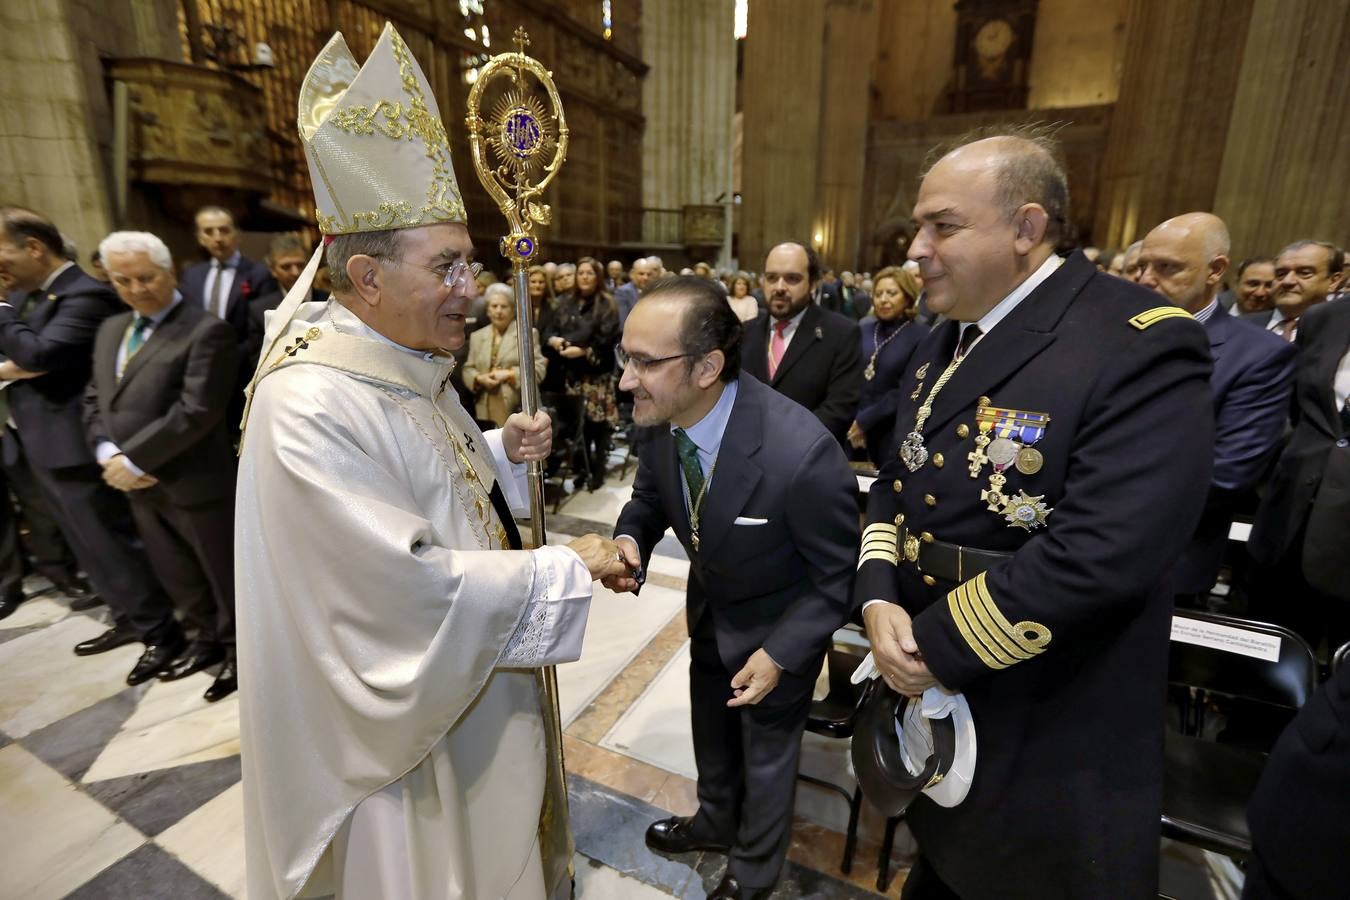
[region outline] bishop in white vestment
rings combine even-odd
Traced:
[[[593,579],[623,570],[611,541],[591,535],[564,546],[521,551],[508,506],[524,506],[523,462],[547,456],[552,433],[546,416],[515,416],[500,431],[481,433],[451,387],[451,350],[463,343],[464,315],[472,294],[472,252],[443,127],[424,76],[393,28],[389,26],[361,69],[336,35],[314,63],[300,98],[300,131],[308,152],[334,289],[333,300],[303,304],[319,255],[271,318],[245,421],[236,520],[242,757],[248,890],[251,900],[332,894],[348,900],[542,900],[545,894],[537,836],[546,765],[538,680],[528,668],[578,658]]]

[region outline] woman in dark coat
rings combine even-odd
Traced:
[[[620,424],[616,399],[617,379],[615,373],[614,350],[620,335],[617,306],[603,286],[604,268],[597,260],[586,256],[577,263],[575,288],[559,298],[546,342],[560,356],[565,395],[580,401],[582,439],[587,449],[590,470],[576,478],[576,487],[586,484],[593,491],[603,483],[612,430]]]
[[[862,356],[866,361],[863,386],[857,415],[848,432],[848,439],[855,459],[870,459],[877,463],[889,448],[869,446],[869,434],[873,443],[882,441],[892,430],[888,422],[894,418],[897,397],[892,392],[898,387],[906,362],[930,329],[915,321],[920,284],[915,276],[899,267],[889,267],[876,274],[872,299],[872,314],[860,321]]]

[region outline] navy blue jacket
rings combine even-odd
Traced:
[[[849,588],[857,553],[858,527],[855,478],[839,445],[810,412],[743,372],[700,517],[700,550],[694,550],[674,442],[668,427],[657,427],[642,450],[630,500],[619,515],[614,533],[636,539],[645,564],[668,526],[691,557],[687,594],[688,627],[692,634],[705,610],[711,611],[718,652],[728,671],[738,671],[753,652],[761,647],[783,668],[806,679],[815,677],[834,631],[848,619]]]
[[[1297,357],[1295,346],[1271,332],[1249,326],[1219,309],[1204,324],[1214,364],[1210,382],[1213,397],[1216,434],[1214,467],[1209,495],[1197,529],[1178,563],[1175,589],[1180,593],[1204,593],[1214,586],[1235,508],[1254,491],[1280,450],[1286,430]]]
[[[892,454],[870,491],[854,597],[858,608],[873,598],[901,604],[913,619],[913,638],[937,682],[965,693],[979,744],[973,784],[962,804],[946,809],[921,796],[906,815],[921,848],[944,882],[962,897],[1147,899],[1156,896],[1163,780],[1164,708],[1175,560],[1198,519],[1211,478],[1214,445],[1209,346],[1202,326],[1146,289],[1098,271],[1081,253],[1074,253],[971,350],[934,400],[922,434],[931,457],[913,472]],[[1003,494],[1041,504],[1044,525],[1026,531],[981,496],[994,483],[991,463],[969,458],[981,433],[982,409],[1047,415],[1038,465],[1006,469]],[[900,385],[896,435],[913,430],[918,408],[954,357],[959,323],[946,320],[914,352]],[[981,573],[921,570],[924,542],[940,542],[1012,554]]]
[[[38,377],[17,381],[7,389],[10,412],[19,430],[30,464],[53,469],[95,464],[94,456],[85,439],[83,416],[83,394],[91,376],[93,348],[97,331],[104,320],[125,308],[111,287],[90,277],[73,265],[55,279],[44,296],[25,318],[19,314],[27,295],[14,291],[7,299],[12,306],[0,306],[0,354],[25,370],[46,373]]]
[[[866,367],[876,349],[877,321],[874,316],[868,316],[859,323],[861,335],[861,354],[864,365],[864,377],[857,415],[855,419],[864,432],[870,432],[879,424],[893,420],[897,398],[896,391],[908,359],[929,331],[928,327],[913,320],[902,326],[899,333],[885,345],[877,356],[873,378],[866,378]],[[885,448],[871,448],[873,459],[878,459]],[[887,341],[884,333],[881,341]]]

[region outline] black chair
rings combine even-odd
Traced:
[[[1339,672],[1340,668],[1350,662],[1350,642],[1346,642],[1336,650],[1332,657],[1331,666],[1331,674]]]
[[[1246,821],[1246,806],[1267,758],[1264,752],[1200,740],[1201,717],[1183,714],[1183,721],[1194,719],[1182,734],[1166,734],[1164,797],[1161,833],[1170,838],[1243,861],[1251,851],[1251,840]],[[1175,640],[1171,641],[1168,678],[1171,684],[1270,706],[1296,710],[1310,697],[1317,683],[1317,663],[1312,650],[1300,636],[1282,627],[1203,612],[1177,610],[1174,618],[1241,630],[1245,635],[1279,639],[1278,658],[1273,662],[1236,652]]]
[[[829,686],[826,698],[812,702],[806,725],[806,731],[830,738],[846,740],[852,738],[855,715],[863,686],[851,684],[850,678],[863,659],[857,654],[837,649],[830,649],[826,658]],[[846,875],[850,872],[857,839],[857,829],[862,797],[860,790],[856,788],[850,793],[845,787],[799,771],[797,779],[839,794],[849,805],[849,817],[841,869]]]

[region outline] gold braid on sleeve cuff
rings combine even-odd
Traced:
[[[897,528],[894,524],[874,523],[867,526],[863,533],[861,551],[858,564],[859,568],[868,561],[876,560],[894,566],[898,563],[898,546]]]
[[[1046,626],[1032,621],[1024,621],[1013,624],[999,611],[986,584],[986,573],[981,573],[974,578],[960,585],[948,594],[948,604],[954,621],[963,638],[984,664],[992,669],[1004,669],[1018,662],[1030,659],[1044,651],[1051,640],[1051,632]]]

